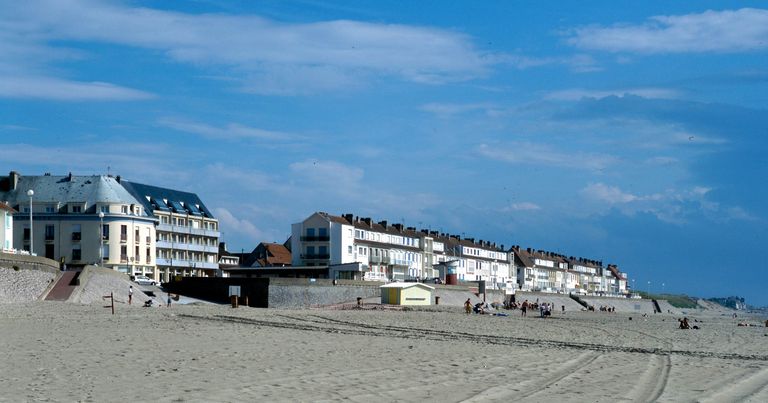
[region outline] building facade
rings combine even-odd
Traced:
[[[358,279],[374,281],[401,281],[439,277],[438,265],[456,261],[459,280],[468,281],[484,281],[492,288],[504,288],[510,277],[510,266],[507,253],[493,243],[458,237],[396,224],[391,224],[386,221],[375,222],[370,217],[357,217],[350,214],[336,216],[318,212],[301,222],[292,225],[291,244],[292,262],[293,266],[323,266],[334,267],[334,277],[345,279]]]
[[[0,199],[16,210],[13,221],[13,246],[58,261],[70,267],[79,267],[89,264],[99,265],[131,275],[145,275],[157,281],[168,281],[172,275],[214,275],[218,267],[218,222],[195,194],[129,182],[107,175],[75,176],[71,174],[64,176],[24,176],[12,171],[8,177],[0,177]],[[32,212],[32,221],[30,226],[30,200]]]
[[[0,202],[0,251],[7,253],[14,253],[13,240],[13,215],[16,211],[7,204],[1,201]]]
[[[0,200],[6,201],[18,211],[14,220],[13,242],[17,249],[23,249],[36,255],[59,261],[63,265],[77,267],[92,264],[103,266],[129,274],[152,274],[154,270],[155,251],[154,236],[155,220],[147,214],[139,202],[124,189],[115,178],[108,176],[55,176],[47,174],[42,176],[22,176],[12,171],[8,177],[0,178]],[[30,204],[32,219],[30,224]],[[30,197],[29,190],[33,191]]]
[[[156,266],[158,281],[169,281],[174,276],[216,276],[219,267],[218,260],[218,250],[220,234],[218,221],[202,202],[197,194],[121,180],[120,184],[134,197],[139,201],[149,216],[156,220],[155,234],[156,240]]]

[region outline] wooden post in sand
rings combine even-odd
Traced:
[[[110,305],[111,306],[105,306],[105,308],[111,308],[112,315],[114,315],[115,312],[114,307],[114,301],[113,292],[111,292],[110,295],[106,296],[103,296],[103,299],[105,299],[109,298],[111,302]]]

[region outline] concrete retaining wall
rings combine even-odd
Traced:
[[[13,268],[14,265],[21,269],[30,270],[39,270],[56,273],[59,273],[59,265],[57,261],[38,256],[22,255],[0,253],[0,267]]]
[[[581,296],[581,299],[591,305],[594,306],[595,310],[599,310],[600,306],[615,307],[616,312],[622,312],[641,313],[654,314],[654,307],[652,301],[648,299],[611,298],[607,297]]]
[[[335,286],[328,282],[328,284],[274,284],[270,278],[268,302],[269,308],[303,308],[320,305],[329,305],[345,303],[355,303],[358,297],[365,299],[370,298],[380,298],[380,292],[379,285],[344,285],[340,284]]]

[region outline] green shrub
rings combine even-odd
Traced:
[[[14,271],[18,271],[20,270],[19,266],[15,265],[13,267]]]

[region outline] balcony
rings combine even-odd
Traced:
[[[128,261],[128,256],[126,255],[121,255],[120,258],[120,262],[123,263],[127,263]]]
[[[302,236],[301,235],[300,240],[304,242],[326,242],[330,241],[330,236],[326,235],[319,235],[317,236]]]
[[[370,263],[374,264],[378,263],[383,264],[388,264],[392,263],[390,257],[386,256],[370,256],[369,259]]]
[[[301,259],[310,260],[326,260],[330,258],[330,255],[326,253],[327,254],[301,254]]]
[[[218,246],[213,246],[198,244],[193,244],[183,243],[164,241],[157,241],[155,245],[157,249],[169,249],[182,251],[186,250],[187,251],[203,252],[212,253],[218,253]]]
[[[216,230],[202,229],[198,228],[194,228],[186,226],[182,226],[166,224],[159,224],[156,228],[158,232],[170,232],[180,234],[200,235],[203,236],[219,238],[220,236],[220,232]]]
[[[127,242],[127,234],[123,234],[121,233],[120,237],[120,241],[123,242]]]
[[[80,241],[81,239],[81,232],[73,232],[71,238],[74,241]]]

